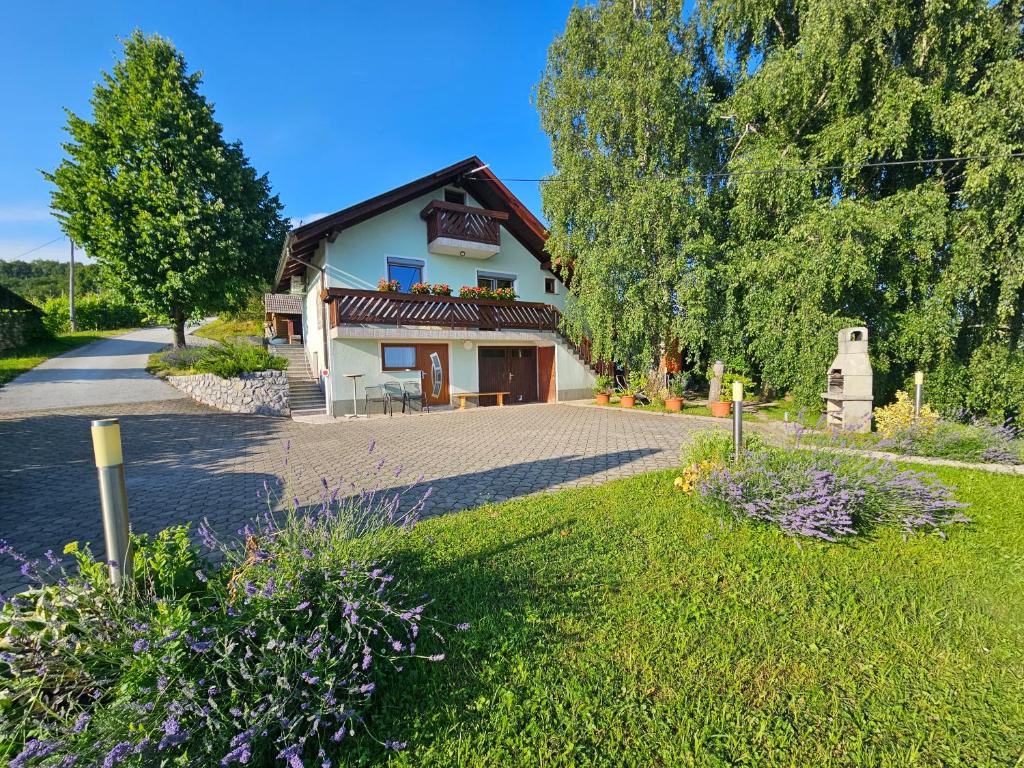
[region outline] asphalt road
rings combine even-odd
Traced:
[[[11,413],[127,403],[171,400],[184,397],[182,393],[144,371],[148,356],[173,341],[172,330],[165,328],[150,328],[98,341],[47,361],[0,388],[0,413]]]

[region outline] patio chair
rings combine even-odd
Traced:
[[[370,385],[365,387],[365,402],[364,411],[367,417],[370,415],[370,403],[382,403],[382,413],[386,413],[390,412],[393,417],[393,406],[391,402],[391,398],[384,385]]]
[[[411,413],[412,409],[412,402],[418,402],[421,412],[429,412],[429,405],[426,403],[420,381],[406,381],[403,386],[403,414],[407,403]]]
[[[391,414],[393,417],[393,405],[396,400],[402,403],[402,411],[404,414],[405,408],[405,393],[400,383],[396,381],[390,381],[383,384],[384,391],[388,398]]]

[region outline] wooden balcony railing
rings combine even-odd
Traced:
[[[428,232],[428,243],[440,238],[447,238],[496,246],[500,246],[500,225],[509,218],[507,213],[479,208],[434,199],[421,212],[421,218],[426,219]]]
[[[521,329],[528,330],[557,331],[560,315],[554,307],[543,303],[498,301],[444,296],[384,292],[337,288],[329,288],[326,300],[330,305],[330,316],[332,327],[347,324],[374,324],[408,326],[428,326],[454,329],[459,328],[489,330]]]
[[[385,292],[338,288],[330,288],[323,299],[328,302],[331,327],[350,324],[409,326],[424,326],[455,329],[498,330],[528,330],[549,331],[559,334],[584,362],[598,373],[614,375],[614,366],[611,362],[593,359],[590,340],[585,338],[578,344],[561,331],[561,313],[553,306],[542,303],[513,301],[509,302],[456,297]]]

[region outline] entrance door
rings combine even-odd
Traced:
[[[422,383],[425,402],[429,405],[450,405],[450,399],[448,377],[449,366],[447,345],[441,344],[416,344],[416,367],[423,373]]]
[[[478,355],[479,371],[479,387],[481,392],[505,391],[511,393],[504,401],[510,403],[537,402],[537,370],[536,347],[480,347]],[[495,404],[496,398],[480,398],[480,405]]]

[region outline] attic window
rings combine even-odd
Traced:
[[[546,277],[544,281],[545,289],[545,293],[550,294],[557,294],[556,283],[555,278],[551,277]]]
[[[444,192],[444,201],[450,203],[465,205],[466,199],[465,193],[457,190],[445,189]]]

